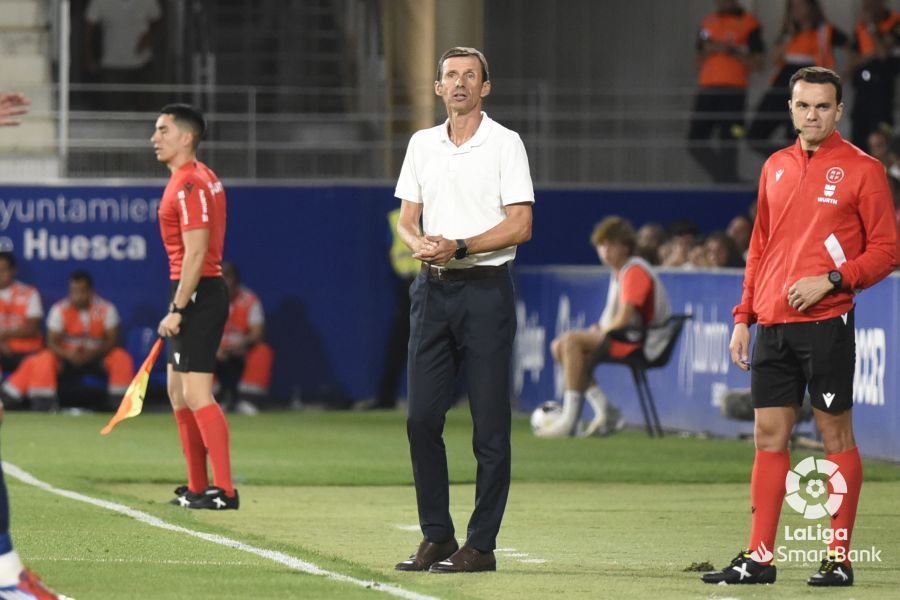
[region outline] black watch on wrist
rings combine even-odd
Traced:
[[[468,256],[468,248],[466,244],[464,239],[456,239],[457,248],[453,257],[458,260],[462,260]]]
[[[183,315],[186,311],[186,307],[182,308],[178,308],[174,302],[172,302],[169,307],[169,311],[170,313],[179,314]]]
[[[843,280],[841,272],[837,270],[833,270],[828,273],[828,281],[833,285],[833,291],[837,291],[843,288]]]

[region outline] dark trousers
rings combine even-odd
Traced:
[[[420,524],[425,538],[433,542],[442,542],[455,535],[449,507],[449,483],[446,453],[442,434],[446,415],[452,401],[455,375],[464,362],[473,427],[473,448],[477,463],[475,506],[468,525],[467,544],[482,552],[494,550],[509,491],[511,463],[510,431],[511,427],[510,380],[513,341],[516,329],[515,301],[511,275],[506,268],[481,279],[438,280],[421,271],[410,289],[411,304],[408,370],[409,396],[407,428],[415,483]]]
[[[742,88],[725,87],[709,88],[700,89],[696,97],[688,136],[691,143],[689,150],[693,157],[715,182],[738,182],[738,142],[743,133],[746,90]],[[712,139],[714,135],[718,138],[718,147],[714,146]]]

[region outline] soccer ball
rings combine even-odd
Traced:
[[[554,401],[547,401],[533,411],[531,416],[530,423],[534,434],[538,436],[543,436],[546,430],[561,418],[563,410],[561,403]]]

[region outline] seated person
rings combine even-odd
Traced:
[[[230,262],[222,262],[222,270],[230,300],[229,315],[217,355],[216,376],[218,385],[231,390],[237,389],[236,411],[248,414],[256,414],[258,405],[266,399],[269,390],[274,355],[270,346],[263,342],[265,327],[265,318],[262,305],[255,293],[240,284],[239,270]]]
[[[41,334],[41,319],[44,315],[44,308],[41,304],[41,296],[36,289],[16,280],[16,256],[11,252],[0,252],[0,368],[4,374],[12,373],[25,357],[44,347],[44,340]]]
[[[89,373],[107,378],[107,409],[115,410],[134,375],[133,359],[125,350],[117,346],[119,315],[114,305],[94,293],[92,278],[86,271],[76,271],[69,277],[69,295],[52,306],[47,317],[48,348],[23,360],[21,364],[0,387],[0,395],[4,402],[30,400],[32,410],[52,410],[58,407],[58,380],[60,376],[78,378]]]
[[[583,330],[572,330],[562,334],[551,342],[551,353],[564,372],[564,393],[561,417],[537,433],[545,438],[574,435],[585,397],[594,411],[594,417],[584,433],[588,435],[613,433],[624,425],[620,411],[610,403],[593,378],[593,368],[600,362],[621,360],[633,353],[643,351],[648,358],[655,358],[666,344],[665,331],[647,329],[664,323],[672,312],[665,289],[645,260],[634,255],[636,240],[635,232],[628,220],[611,215],[595,226],[591,239],[601,261],[612,269],[606,304],[598,322]]]

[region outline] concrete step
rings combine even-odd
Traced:
[[[0,10],[0,28],[27,28],[42,27],[47,24],[47,14],[41,2],[37,0],[2,0],[2,10]]]
[[[0,6],[2,6],[2,10],[0,10],[0,28],[19,28],[40,27],[46,25],[47,20],[46,11],[42,8],[42,3],[36,0],[0,0]]]
[[[49,61],[45,55],[33,54],[12,56],[0,55],[0,75],[2,73],[3,89],[12,89],[23,84],[49,83],[50,79]]]
[[[47,56],[49,35],[46,31],[38,30],[0,29],[0,55],[8,56],[17,55],[31,55],[38,54]],[[0,6],[2,6],[2,0],[0,0]]]
[[[0,182],[7,183],[40,183],[53,180],[59,177],[60,171],[59,159],[53,154],[30,156],[9,157],[0,153]]]
[[[27,118],[20,125],[12,127],[3,127],[0,131],[0,156],[8,157],[17,153],[22,153],[30,155],[55,151],[57,134],[55,121],[50,119]]]

